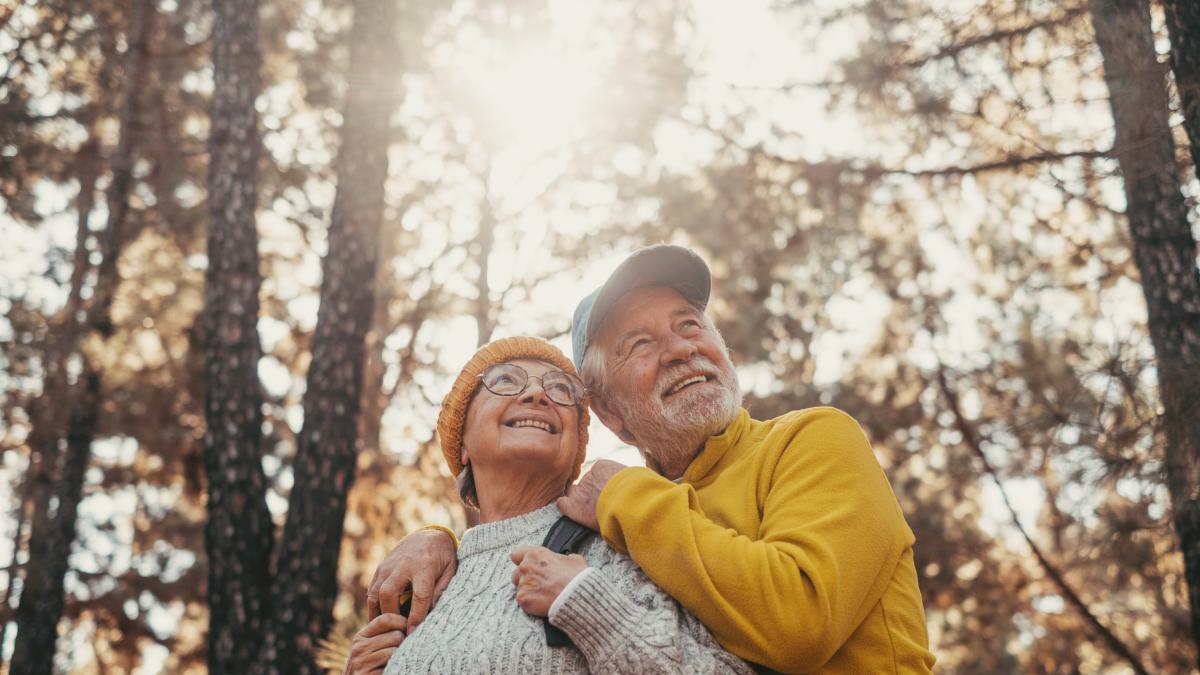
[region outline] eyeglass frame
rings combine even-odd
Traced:
[[[549,400],[558,405],[566,407],[571,406],[581,406],[585,403],[588,393],[581,379],[577,376],[562,370],[552,370],[541,376],[534,376],[522,367],[514,363],[504,362],[491,365],[478,375],[477,378],[485,389],[494,395],[508,397],[520,396],[528,387],[531,381],[536,379]],[[500,393],[493,390],[487,383],[485,376],[494,369],[503,366],[515,368],[525,375],[525,381],[519,390],[511,394]],[[554,373],[562,375],[573,387],[576,400],[568,403],[560,402],[554,398],[544,384],[544,376]]]

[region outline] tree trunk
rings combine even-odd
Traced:
[[[489,278],[490,256],[494,248],[496,219],[492,200],[489,180],[490,165],[480,174],[480,181],[484,191],[481,201],[481,221],[475,243],[476,248],[475,253],[479,272],[477,282],[477,294],[474,309],[474,315],[477,326],[477,349],[490,342],[495,329],[495,325],[490,297],[491,291]],[[467,508],[465,512],[467,528],[473,527],[479,524],[479,513],[477,509]]]
[[[1183,553],[1192,619],[1193,638],[1200,654],[1200,275],[1197,270],[1197,250],[1188,221],[1175,158],[1175,149],[1168,121],[1168,105],[1162,70],[1156,60],[1148,6],[1144,0],[1090,0],[1096,36],[1102,53],[1116,131],[1116,152],[1125,183],[1134,252],[1148,309],[1148,327],[1157,360],[1166,444],[1164,449],[1168,489],[1172,499],[1174,520]]]
[[[204,326],[206,432],[204,446],[208,498],[205,546],[208,559],[208,599],[209,603],[208,672],[239,674],[250,671],[260,649],[269,609],[270,559],[274,529],[266,499],[266,478],[261,465],[262,394],[256,368],[262,352],[257,331],[260,281],[256,234],[257,168],[260,144],[255,103],[260,87],[260,57],[257,0],[214,0],[212,39],[214,83],[209,144],[208,194],[209,222]]]
[[[65,440],[65,452],[54,490],[57,506],[35,514],[31,530],[29,559],[25,584],[16,614],[18,630],[10,674],[47,674],[52,672],[58,622],[62,614],[64,602],[63,580],[67,569],[68,557],[75,534],[78,505],[82,495],[82,484],[98,415],[100,379],[99,374],[90,368],[80,377],[81,382],[74,392]]]
[[[1185,129],[1189,138],[1191,155],[1196,172],[1200,173],[1200,3],[1195,0],[1163,0],[1168,31],[1171,43],[1171,61],[1177,87],[1180,96]]]
[[[395,0],[356,0],[351,35],[350,76],[338,163],[338,186],[328,236],[329,250],[324,261],[320,306],[303,406],[304,418],[293,469],[294,482],[271,595],[274,604],[262,655],[262,671],[274,673],[317,673],[311,652],[316,640],[327,633],[337,592],[336,573],[348,492],[356,473],[356,425],[362,390],[364,339],[371,320],[377,251],[384,204],[384,186],[388,171],[389,118],[396,105],[399,78],[394,41],[397,19]]]
[[[124,87],[117,146],[110,163],[111,179],[107,192],[108,222],[99,242],[101,255],[88,323],[104,338],[112,333],[111,306],[119,283],[118,264],[120,253],[126,241],[130,193],[133,180],[132,172],[134,159],[132,150],[136,127],[140,126],[141,108],[140,93],[146,86],[147,42],[153,22],[154,5],[148,0],[135,0],[130,7],[127,58],[123,76]]]
[[[496,220],[489,187],[487,181],[489,175],[485,172],[482,177],[485,193],[481,200],[481,220],[475,244],[479,275],[477,281],[477,294],[474,311],[477,328],[477,349],[490,342],[494,330],[493,314],[490,297],[489,263],[494,244]]]
[[[106,338],[112,331],[110,309],[118,279],[116,261],[122,247],[131,183],[133,129],[139,110],[138,94],[144,88],[146,42],[152,23],[154,7],[149,0],[139,0],[131,10],[125,66],[125,84],[117,148],[111,161],[112,180],[107,194],[108,220],[99,238],[102,257],[86,325],[80,325],[76,310],[79,304],[79,291],[73,285],[63,317],[63,335],[48,353],[46,386],[36,407],[38,424],[31,436],[31,446],[37,454],[35,468],[31,468],[34,483],[27,572],[16,614],[17,632],[10,673],[16,675],[51,673],[59,623],[64,603],[64,578],[76,527],[77,510],[100,407],[101,377],[79,345],[89,332]],[[67,362],[77,356],[82,367],[74,388],[67,384]],[[84,183],[78,206],[90,210],[91,198]],[[80,228],[87,229],[87,214],[79,214]],[[82,283],[84,275],[75,270],[72,283]],[[76,266],[87,257],[76,251]],[[85,232],[76,241],[87,241]]]

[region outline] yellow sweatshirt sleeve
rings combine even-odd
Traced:
[[[756,489],[764,495],[759,532],[737,532],[706,517],[692,485],[674,483],[644,468],[621,470],[602,491],[597,510],[602,534],[614,548],[628,553],[651,579],[700,619],[727,650],[741,657],[782,672],[806,672],[819,669],[842,646],[882,596],[903,549],[911,543],[911,534],[863,432],[850,416],[830,409],[828,413],[802,417],[793,429],[768,436],[764,443],[783,447],[759,447],[752,451],[772,453],[778,460],[757,477],[761,484],[730,491],[723,498],[745,501],[744,508],[757,509]]]

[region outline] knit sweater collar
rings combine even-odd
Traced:
[[[536,510],[510,518],[478,525],[466,531],[462,536],[457,557],[462,560],[474,555],[500,548],[510,549],[516,544],[527,540],[530,535],[547,529],[562,515],[555,503],[551,503]]]

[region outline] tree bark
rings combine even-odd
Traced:
[[[43,393],[35,407],[37,422],[30,441],[36,455],[33,471],[33,501],[26,577],[16,614],[17,632],[10,672],[14,675],[38,675],[52,673],[58,626],[64,603],[64,578],[76,527],[77,511],[101,402],[101,376],[80,345],[88,333],[106,337],[112,333],[111,304],[119,279],[115,262],[121,251],[132,178],[133,129],[140,110],[139,95],[145,84],[146,42],[152,23],[154,9],[150,0],[138,0],[131,10],[127,37],[129,45],[125,57],[125,82],[117,148],[110,162],[112,178],[107,195],[108,220],[98,239],[102,256],[86,323],[81,326],[77,312],[81,290],[73,285],[63,317],[63,334],[48,352],[47,378]],[[81,369],[74,387],[68,385],[67,362],[78,356]],[[82,183],[78,207],[91,210],[90,186]],[[87,213],[79,214],[79,228],[87,229]],[[75,269],[71,282],[81,284],[84,276]],[[87,259],[79,250],[75,258],[77,266]],[[88,167],[81,169],[81,177],[90,177]],[[76,241],[86,242],[86,231]],[[94,148],[86,144],[81,152]]]
[[[266,477],[262,468],[262,394],[256,368],[262,353],[258,333],[260,275],[258,266],[256,220],[259,137],[255,101],[260,89],[260,56],[257,0],[214,0],[212,39],[214,82],[209,143],[208,192],[209,223],[204,326],[206,432],[204,450],[208,500],[205,545],[208,561],[208,596],[209,606],[208,665],[210,673],[248,673],[261,649],[263,633],[269,610],[270,560],[274,529],[266,499]]]
[[[1190,142],[1190,151],[1195,169],[1200,174],[1200,4],[1194,0],[1163,0],[1167,27],[1171,44],[1171,62],[1181,102],[1185,128]]]
[[[356,424],[362,389],[364,339],[371,320],[378,240],[384,205],[384,186],[388,171],[389,119],[396,105],[398,80],[394,39],[397,19],[395,0],[355,0],[351,36],[350,75],[338,163],[338,186],[328,235],[329,249],[324,261],[321,298],[303,407],[304,419],[293,469],[294,482],[271,595],[273,607],[261,659],[261,671],[273,673],[317,673],[311,652],[316,640],[326,634],[332,621],[331,611],[337,592],[336,573],[348,493],[356,473]]]
[[[29,558],[24,588],[16,614],[18,630],[10,674],[51,674],[57,636],[57,624],[62,615],[64,603],[63,583],[71,546],[75,536],[78,505],[82,495],[82,486],[99,409],[100,377],[96,371],[89,369],[81,377],[81,386],[72,392],[73,398],[65,438],[65,452],[53,491],[58,504],[35,514],[31,524]]]
[[[1193,636],[1200,653],[1200,275],[1197,270],[1197,251],[1181,190],[1168,114],[1168,103],[1163,74],[1155,55],[1149,8],[1144,0],[1090,0],[1096,36],[1102,53],[1116,132],[1116,154],[1125,183],[1134,257],[1140,273],[1148,311],[1148,328],[1156,355],[1166,443],[1164,450],[1168,490],[1172,499],[1173,517],[1183,553],[1191,612]]]

